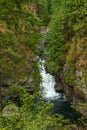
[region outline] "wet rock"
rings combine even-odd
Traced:
[[[74,88],[73,103],[73,105],[76,105],[77,107],[78,103],[84,103],[86,98],[85,93],[84,95],[83,91],[79,90],[79,88]]]
[[[64,89],[64,87],[62,83],[62,80],[59,76],[59,75],[54,74],[55,78],[55,81],[56,83],[54,87],[56,92],[58,92],[63,93]]]
[[[74,90],[72,86],[67,86],[69,85],[64,84],[64,92],[66,96],[67,99],[71,101],[73,100],[74,92]]]
[[[87,104],[85,103],[79,103],[77,107],[76,105],[76,110],[80,112],[82,115],[86,116],[87,114]]]
[[[63,86],[61,83],[57,83],[54,88],[55,88],[55,91],[58,92],[63,93],[63,89],[64,91]]]
[[[16,79],[7,79],[2,81],[2,88],[4,88],[14,85],[12,84],[20,85],[26,88],[27,88],[28,92],[33,93],[35,88],[34,81],[33,83],[33,78],[28,78],[24,77],[26,78],[18,80]]]

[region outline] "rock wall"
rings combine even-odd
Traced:
[[[87,102],[86,104],[87,96],[87,44],[86,40],[80,39],[79,38],[76,42],[72,43],[71,44],[70,49],[69,47],[69,52],[67,54],[66,58],[66,62],[64,66],[63,71],[60,77],[61,80],[58,81],[55,87],[56,90],[59,91],[63,91],[65,94],[67,98],[68,99],[72,101],[73,103],[73,104],[80,113],[84,115],[87,115]]]

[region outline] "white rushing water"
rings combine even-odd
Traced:
[[[46,99],[51,100],[55,100],[61,97],[61,94],[60,93],[56,93],[54,88],[55,84],[55,80],[53,76],[50,74],[46,72],[45,65],[44,66],[45,60],[41,60],[41,58],[39,62],[39,67],[40,73],[42,77],[42,81],[40,85],[42,89],[41,93],[43,98]]]

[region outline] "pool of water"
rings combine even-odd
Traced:
[[[72,106],[71,102],[68,101],[63,93],[57,93],[54,88],[55,84],[56,84],[55,79],[51,74],[46,72],[45,65],[45,60],[40,59],[39,62],[39,66],[40,74],[42,78],[42,81],[40,85],[41,86],[41,90],[40,93],[42,97],[45,101],[53,103],[53,107],[51,111],[52,111],[53,114],[58,114],[56,113],[62,114],[65,118],[69,118],[70,121],[74,123],[78,122],[78,118],[81,117],[81,114],[76,111]]]

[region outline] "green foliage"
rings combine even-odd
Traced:
[[[16,95],[16,94],[20,96],[20,98],[25,94],[27,90],[21,86],[19,85],[15,85],[17,84],[13,85],[8,88],[4,90],[3,91],[3,96]]]
[[[48,68],[51,72],[63,71],[64,66],[65,62],[68,67],[68,71],[65,72],[64,77],[66,82],[71,84],[75,79],[75,53],[76,42],[73,42],[73,39],[83,38],[83,39],[87,37],[87,17],[86,19],[87,11],[87,4],[86,0],[72,0],[74,1],[66,0],[68,1],[62,0],[63,1],[57,0],[0,0],[0,86],[1,88],[2,81],[8,79],[18,79],[29,76],[33,79],[35,87],[40,83],[40,78],[39,72],[35,58],[35,55],[39,54],[37,47],[41,39],[41,35],[39,32],[41,25],[47,25],[49,23],[48,27],[49,31],[46,38],[46,47],[44,52],[46,56],[46,60]],[[13,85],[6,91],[3,94],[5,97],[5,93],[8,97],[11,94],[18,94],[22,103],[22,107],[17,107],[18,112],[17,116],[15,113],[12,117],[11,115],[6,116],[3,114],[0,115],[0,129],[3,130],[41,130],[69,130],[70,128],[66,126],[68,121],[64,119],[61,115],[54,116],[49,112],[51,108],[51,104],[46,103],[41,99],[39,99],[39,95],[29,95],[21,86]],[[13,109],[11,105],[15,106],[13,102],[11,101],[6,103],[4,101],[4,106],[7,105],[12,109]],[[85,71],[85,80],[87,80],[87,75]],[[32,9],[34,6],[34,10],[30,9],[30,4]],[[85,46],[82,46],[83,50],[84,50]],[[36,99],[40,100],[41,101],[36,101]],[[41,23],[42,20],[42,24]]]
[[[68,120],[64,120],[63,116],[59,115],[52,115],[50,112],[50,111],[52,104],[47,103],[42,100],[38,95],[29,95],[29,94],[25,92],[22,96],[21,98],[23,103],[21,107],[18,108],[18,111],[16,107],[13,103],[11,103],[4,108],[2,115],[0,115],[0,128],[2,129],[9,130],[7,129],[12,130],[20,129],[23,130],[34,130],[32,129],[37,130],[54,130],[52,129],[56,130],[60,129],[65,130],[69,130],[67,126],[68,122]],[[11,110],[11,113],[13,110],[13,114],[11,116],[10,112]],[[6,112],[9,111],[9,112],[7,116]],[[10,106],[12,107],[9,108],[9,106]],[[10,111],[8,110],[10,109]]]
[[[64,30],[64,14],[65,16],[64,11],[64,3],[59,3],[59,1],[53,1],[52,12],[53,12],[52,15],[51,20],[49,24],[49,31],[47,37],[46,51],[44,51],[48,53],[46,53],[47,59],[47,64],[49,68],[49,70],[54,71],[56,71],[61,70],[64,63],[64,59],[63,57],[65,50],[65,46],[64,41],[65,41],[64,37],[65,39]],[[52,67],[49,66],[54,66]]]
[[[69,84],[70,82],[72,85],[72,82],[73,84],[76,79],[76,63],[75,65],[76,61],[76,43],[74,39],[73,42],[72,42],[70,47],[69,50],[66,60],[66,66],[68,66],[64,69],[66,69],[64,73],[64,78],[65,82]]]
[[[30,3],[30,1],[26,0],[27,1],[23,0],[1,0],[0,3],[0,44],[0,89],[3,84],[3,81],[6,81],[6,85],[8,85],[7,81],[8,82],[10,80],[17,80],[22,79],[26,77],[27,78],[31,77],[33,80],[34,84],[36,84],[36,89],[38,85],[39,86],[40,79],[39,72],[37,65],[38,64],[34,64],[35,60],[35,56],[39,54],[38,48],[37,47],[41,39],[41,35],[39,31],[40,25],[40,20],[28,7]],[[0,100],[1,98],[1,88],[0,90]],[[1,99],[0,102],[0,110],[2,105],[1,104]],[[37,78],[34,77],[37,76]]]
[[[66,2],[66,16],[67,24],[70,30],[70,33],[73,33],[73,35],[78,35],[76,36],[84,37],[87,33],[87,27],[86,29],[87,22],[87,18],[86,17],[87,13],[87,9],[86,8],[87,4],[86,0],[80,1],[82,0],[76,0],[72,1],[68,0]]]
[[[51,1],[45,0],[39,0],[38,2],[39,6],[38,9],[39,7],[38,11],[39,9],[38,14],[41,19],[43,23],[43,25],[47,25],[49,21],[50,17],[49,13],[50,14],[49,10],[50,2]]]
[[[49,70],[55,72],[63,70],[64,65],[67,59],[66,60],[67,55],[71,55],[70,52],[68,54],[69,48],[70,45],[72,47],[70,48],[73,52],[74,54],[74,51],[71,43],[73,42],[73,39],[84,38],[87,36],[87,21],[86,14],[87,16],[87,11],[86,7],[87,3],[85,0],[81,1],[76,0],[72,1],[68,0],[67,1],[63,0],[62,1],[54,0],[52,1],[51,10],[51,19],[48,27],[49,29],[49,31],[47,35],[47,40],[45,53],[47,58],[47,65]],[[69,42],[69,46],[68,44]],[[77,44],[76,42],[75,44]]]
[[[3,80],[6,78],[4,77],[13,78],[17,78],[15,79],[29,75],[30,72],[32,71],[32,76],[34,71],[35,74],[35,67],[33,68],[33,57],[39,53],[38,49],[37,48],[37,43],[38,45],[41,38],[41,36],[39,32],[40,21],[39,18],[36,17],[33,12],[29,11],[31,10],[26,7],[26,3],[27,5],[31,2],[23,0],[22,1],[18,0],[19,1],[10,0],[4,1],[6,0],[1,0],[0,3],[0,11],[1,9],[0,16],[0,60],[1,58],[0,63],[1,80]],[[33,69],[33,71],[31,70]]]

